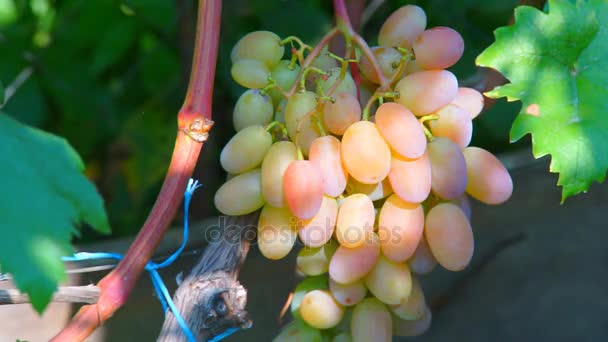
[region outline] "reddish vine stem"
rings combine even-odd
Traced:
[[[83,341],[101,324],[113,315],[126,301],[137,280],[159,243],[182,202],[182,196],[188,180],[191,176],[203,144],[213,123],[211,119],[212,94],[220,26],[221,8],[221,0],[200,0],[199,3],[196,39],[190,81],[184,103],[178,114],[178,132],[170,165],[158,197],[145,223],[124,258],[115,269],[99,282],[101,293],[97,304],[82,307],[65,328],[50,341],[65,342]]]

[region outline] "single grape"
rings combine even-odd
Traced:
[[[318,116],[316,94],[309,91],[301,93],[297,93],[288,100],[285,112],[285,119],[288,132],[290,139],[300,146],[304,155],[308,155],[309,149],[312,141],[321,136],[314,125],[313,116]]]
[[[443,199],[449,200],[461,196],[465,191],[467,184],[467,168],[465,160],[461,150],[458,145],[445,137],[440,137],[433,140],[428,146],[429,157],[431,164],[431,187],[433,192]]]
[[[300,219],[298,222],[298,234],[305,246],[312,247],[320,247],[327,243],[331,238],[334,232],[335,228],[338,210],[338,205],[335,199],[327,196],[323,196],[321,206],[319,210],[311,219],[305,220]]]
[[[302,321],[294,321],[288,325],[283,328],[279,334],[273,340],[273,342],[324,342],[322,335],[321,331],[310,326]]]
[[[393,194],[383,204],[379,214],[378,231],[382,253],[385,257],[394,262],[403,262],[411,257],[415,251],[423,234],[424,224],[424,213],[421,205],[408,203],[400,199],[397,195]]]
[[[353,311],[351,321],[351,334],[354,342],[388,342],[392,341],[392,318],[386,306],[376,298],[366,298],[356,305]]]
[[[399,103],[388,102],[381,105],[377,110],[375,116],[375,123],[382,136],[393,150],[402,156],[409,159],[415,159],[421,157],[426,150],[427,140],[421,125],[411,111]]]
[[[227,172],[236,174],[245,172],[259,166],[262,162],[268,150],[272,144],[272,137],[270,133],[266,131],[264,127],[257,125],[250,126],[240,131],[229,140],[220,153],[220,162],[222,166]]]
[[[342,245],[349,248],[354,248],[362,245],[369,238],[369,234],[373,231],[375,216],[374,207],[372,202],[366,195],[360,194],[354,194],[345,198],[338,209],[338,213],[335,234],[338,241]]]
[[[349,196],[350,195],[358,193],[363,194],[370,198],[370,200],[375,201],[387,197],[393,193],[393,189],[392,189],[388,178],[383,179],[381,182],[374,184],[367,184],[361,183],[350,176],[347,183],[346,192]]]
[[[413,48],[416,58],[417,64],[421,67],[428,70],[441,69],[445,69],[455,64],[460,58],[464,51],[464,41],[461,35],[456,31],[448,27],[436,27],[423,31],[413,43]]]
[[[400,52],[394,48],[379,46],[377,47],[372,47],[371,49],[375,58],[378,63],[384,77],[390,79],[395,73],[398,70],[402,56]],[[362,75],[370,81],[376,84],[380,84],[379,76],[378,76],[369,59],[366,55],[362,55],[359,65]]]
[[[378,39],[379,45],[389,47],[398,47],[411,48],[413,43],[420,34],[425,30],[427,21],[426,15],[423,9],[414,5],[407,5],[398,9],[389,16],[384,22],[380,29]]]
[[[296,221],[287,208],[275,208],[269,205],[265,205],[260,214],[258,222],[258,246],[262,255],[271,260],[277,260],[286,256],[292,249],[297,238]]]
[[[391,151],[374,123],[367,121],[360,121],[351,125],[345,132],[342,138],[341,150],[344,166],[347,172],[359,182],[367,184],[376,184],[383,180],[388,174],[390,170]]]
[[[361,106],[355,95],[347,92],[341,92],[334,95],[335,102],[327,101],[323,107],[323,121],[329,132],[338,135],[343,135],[347,128],[354,123],[360,120],[361,116]]]
[[[377,236],[372,232],[363,244],[355,248],[350,248],[340,245],[330,260],[329,272],[330,278],[339,283],[344,284],[349,284],[361,279],[374,267],[380,252],[380,248]]]
[[[456,96],[451,103],[465,109],[472,119],[473,119],[479,115],[483,109],[484,105],[484,98],[482,94],[478,91],[476,89],[464,87],[459,87],[458,91]]]
[[[431,251],[433,255],[441,266],[451,271],[459,271],[465,268],[469,263],[472,257],[474,248],[473,233],[469,222],[466,216],[459,207],[451,203],[441,203],[430,209],[426,217],[425,236]]]
[[[319,329],[327,329],[336,326],[342,318],[344,314],[344,308],[338,303],[335,300],[328,291],[322,290],[314,290],[307,293],[302,300],[300,307],[300,313],[304,321],[313,327]]]
[[[428,70],[414,73],[403,78],[396,84],[395,89],[401,95],[395,100],[409,109],[413,113],[418,116],[429,114],[434,112],[451,102],[457,94],[458,84],[456,77],[450,72],[445,70]]]
[[[342,284],[338,283],[331,279],[329,281],[329,288],[333,297],[337,300],[336,301],[345,306],[351,306],[355,305],[365,298],[365,296],[367,293],[367,289],[362,281],[359,280],[349,284]]]
[[[264,87],[268,82],[268,78],[271,74],[269,69],[262,61],[254,59],[240,59],[232,65],[231,72],[232,78],[240,85],[246,88],[253,89],[259,89]]]
[[[316,166],[310,160],[297,160],[290,163],[283,176],[283,186],[286,203],[293,215],[301,219],[310,219],[314,217],[320,209],[323,199],[323,186],[321,176]]]
[[[293,316],[296,320],[301,321],[300,307],[302,302],[302,300],[307,293],[314,290],[328,290],[328,279],[327,275],[320,275],[318,276],[310,276],[303,279],[294,289],[290,307]]]
[[[397,305],[403,300],[409,297],[411,290],[411,276],[408,265],[404,263],[396,263],[391,261],[384,256],[380,255],[373,269],[365,276],[364,281],[366,286],[375,297],[386,304]]]
[[[399,317],[395,315],[392,316],[392,323],[393,321],[392,330],[394,336],[417,336],[421,335],[427,331],[431,325],[432,315],[430,310],[427,305],[423,314],[419,319],[415,320],[404,320]]]
[[[422,275],[430,273],[436,266],[437,262],[430,249],[426,240],[423,235],[420,242],[414,254],[408,261],[411,271],[416,274]]]
[[[414,160],[409,160],[393,153],[391,161],[391,168],[388,177],[390,185],[397,196],[403,200],[410,203],[421,203],[429,196],[431,189],[431,164],[427,151],[419,158]]]
[[[329,263],[338,246],[337,243],[331,242],[333,243],[328,243],[320,247],[311,248],[306,246],[299,251],[296,261],[297,269],[308,276],[316,276],[328,272],[329,268]]]
[[[452,104],[448,104],[435,113],[439,119],[430,121],[429,126],[432,134],[436,137],[444,137],[450,139],[462,149],[468,146],[472,138],[473,128],[472,120],[467,112],[462,108]]]
[[[344,192],[346,185],[348,176],[343,166],[340,151],[340,140],[332,136],[324,136],[316,139],[311,144],[309,152],[309,159],[318,169],[322,178],[323,190],[326,195],[334,197],[338,196]]]
[[[291,60],[282,60],[276,65],[275,65],[271,71],[271,77],[275,82],[282,90],[286,92],[290,90],[293,85],[296,81],[300,71],[300,66],[297,64],[291,65]],[[273,88],[269,92],[274,104],[278,103],[285,98],[278,89]]]
[[[346,72],[343,79],[338,84],[334,91],[330,94],[326,92],[339,80],[341,72],[341,67],[334,67],[329,70],[328,73],[329,74],[327,78],[318,78],[317,83],[322,90],[323,88],[324,95],[328,95],[337,94],[342,92],[346,92],[356,97],[357,95],[357,87],[350,73]]]
[[[509,199],[513,190],[513,183],[508,171],[500,161],[491,153],[483,149],[476,147],[467,147],[463,152],[466,163],[469,181],[466,188],[466,192],[476,199],[484,203],[494,205],[503,203]]]
[[[248,172],[235,176],[223,184],[217,191],[214,198],[214,202],[217,209],[223,214],[232,216],[248,214],[260,208],[264,205],[264,199],[262,195],[261,174],[259,169],[255,169]]]
[[[275,33],[267,31],[255,31],[249,33],[244,36],[236,43],[231,52],[231,60],[233,64],[244,59],[253,59],[261,61],[269,68],[271,68],[279,62],[283,56],[284,52],[284,46],[281,45],[281,39]]]
[[[296,147],[294,143],[287,141],[279,141],[272,145],[268,151],[262,163],[261,171],[262,193],[265,200],[274,207],[283,207],[286,205],[284,191],[283,179],[285,171],[291,163],[296,160],[298,155]]]
[[[416,277],[412,277],[412,286],[410,294],[407,298],[402,300],[399,304],[390,306],[390,311],[401,319],[406,320],[417,320],[421,318],[425,313],[427,309],[424,293],[420,283]]]
[[[260,91],[256,89],[249,89],[240,96],[235,105],[233,112],[233,123],[234,127],[237,132],[247,127],[255,125],[260,125],[264,126],[268,124],[272,121],[273,111],[273,103],[268,95],[262,95]]]

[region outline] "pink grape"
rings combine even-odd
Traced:
[[[503,203],[509,199],[513,190],[513,185],[512,180],[507,170],[501,162],[491,153],[483,149],[476,147],[468,147],[463,152],[466,163],[469,180],[466,189],[467,193],[478,200],[484,203],[494,205]]]
[[[423,9],[414,5],[406,5],[393,12],[384,22],[380,29],[378,39],[379,45],[387,47],[398,47],[411,48],[413,43],[419,35],[423,32],[426,27],[427,20],[426,15]]]
[[[391,164],[391,168],[388,177],[393,191],[403,200],[410,203],[421,203],[427,198],[431,190],[431,164],[427,151],[420,158],[413,160],[409,160],[393,153]]]
[[[380,211],[378,227],[378,232],[382,253],[385,257],[394,262],[403,262],[411,257],[414,253],[418,245],[423,234],[424,224],[424,213],[421,205],[408,203],[402,200],[394,194],[389,197],[384,203]]]
[[[414,254],[408,261],[411,271],[416,274],[422,275],[430,273],[436,266],[437,262],[430,249],[426,241],[426,238],[423,236],[420,241]]]
[[[297,160],[292,162],[285,171],[283,179],[285,199],[288,207],[295,216],[302,219],[310,219],[316,215],[320,208],[323,200],[323,188],[321,176],[316,166],[311,162],[307,160]]]
[[[375,116],[375,123],[382,136],[393,150],[402,156],[411,159],[415,159],[421,157],[426,150],[427,140],[421,125],[411,111],[399,103],[388,102],[381,105],[377,110]]]
[[[473,233],[469,222],[466,216],[459,207],[451,203],[440,203],[429,211],[426,218],[425,234],[428,244],[433,255],[441,266],[451,271],[459,271],[465,268],[469,263],[472,257],[474,248]]]
[[[335,282],[332,278],[329,281],[329,288],[331,292],[333,297],[341,304],[345,306],[351,306],[355,305],[365,298],[365,296],[367,293],[367,289],[362,281],[358,281],[348,284],[342,284]]]
[[[311,143],[309,153],[309,160],[316,166],[320,173],[322,179],[323,189],[324,193],[329,196],[336,197],[342,194],[345,190],[348,176],[342,164],[340,148],[340,140],[333,136],[324,136],[316,139]]]
[[[335,234],[338,241],[342,245],[349,248],[354,248],[364,244],[369,235],[373,230],[375,218],[374,206],[372,202],[366,195],[360,194],[354,194],[345,198],[338,209],[338,213]]]
[[[335,199],[327,196],[323,196],[322,203],[320,209],[311,219],[305,220],[299,220],[298,225],[298,234],[305,246],[312,247],[319,247],[325,244],[331,239],[335,229],[338,210],[338,205]]]
[[[478,91],[476,89],[464,87],[460,87],[455,98],[453,99],[452,104],[456,105],[466,110],[469,114],[472,120],[479,115],[483,109],[484,105],[484,98],[482,94]]]
[[[341,150],[344,166],[347,172],[354,178],[361,183],[370,184],[380,183],[389,173],[391,156],[390,149],[380,134],[375,124],[368,121],[360,121],[353,124],[347,129],[342,138]]]
[[[380,253],[380,248],[378,238],[374,233],[371,233],[362,245],[354,248],[349,248],[342,245],[338,247],[330,262],[329,271],[330,278],[338,283],[345,284],[350,284],[363,278],[374,266]]]
[[[323,111],[323,121],[329,132],[338,135],[343,135],[347,128],[354,123],[360,120],[361,116],[361,106],[355,95],[347,92],[341,92],[334,95],[335,102],[328,101],[324,104]]]
[[[456,77],[450,72],[445,70],[428,70],[414,73],[403,78],[396,84],[395,88],[401,95],[395,100],[406,107],[418,116],[429,114],[434,112],[451,102],[457,94],[458,84]]]
[[[462,152],[458,145],[443,136],[435,139],[428,145],[429,157],[431,164],[431,187],[433,192],[443,199],[449,200],[461,196],[464,192],[467,186],[467,166]]]
[[[438,116],[438,120],[431,120],[429,124],[431,132],[435,137],[445,137],[451,140],[455,143],[462,149],[468,146],[471,140],[473,131],[473,125],[469,114],[462,108],[452,104],[449,104],[434,113]]]
[[[297,159],[297,149],[294,143],[287,141],[279,141],[272,145],[268,151],[262,164],[261,171],[262,193],[265,200],[271,205],[275,207],[284,207],[286,204],[285,200],[283,179],[285,171],[291,163]]]
[[[469,221],[470,221],[472,213],[472,205],[469,197],[465,192],[465,194],[450,201],[452,203],[458,206],[463,212]]]
[[[400,52],[396,49],[391,47],[384,47],[380,46],[378,47],[372,47],[371,49],[375,58],[378,63],[384,77],[389,79],[398,70],[402,56]],[[362,55],[359,65],[362,75],[370,81],[376,84],[380,84],[379,76],[378,76],[369,59],[366,55]]]
[[[456,31],[448,27],[436,27],[423,31],[413,43],[413,48],[416,58],[417,64],[423,68],[428,70],[439,69],[445,69],[455,64],[460,58],[464,51],[464,41],[461,35]]]

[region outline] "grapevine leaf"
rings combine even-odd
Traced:
[[[64,139],[24,125],[4,114],[0,113],[0,178],[1,182],[0,201],[0,264],[3,272],[11,273],[18,288],[29,295],[33,307],[39,312],[43,311],[57,288],[57,283],[67,278],[61,257],[72,253],[71,239],[73,234],[78,234],[74,224],[84,221],[100,232],[109,233],[109,226],[102,200],[95,188],[82,173],[84,166],[79,156]]]
[[[608,46],[608,2],[604,0],[579,0],[574,3],[567,0],[549,0],[549,12],[544,13],[532,7],[522,6],[515,9],[515,25],[500,28],[495,31],[496,41],[477,57],[477,64],[497,69],[509,79],[510,83],[496,88],[486,94],[492,98],[505,97],[510,101],[522,100],[522,110],[514,122],[511,131],[511,141],[517,141],[530,132],[532,136],[533,152],[536,159],[548,154],[552,156],[550,171],[559,174],[558,185],[562,186],[562,203],[567,197],[586,191],[593,181],[604,182],[608,166],[608,61],[605,57]]]

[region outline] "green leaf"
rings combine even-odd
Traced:
[[[593,181],[604,182],[608,166],[608,61],[605,57],[608,50],[608,2],[604,0],[578,1],[574,4],[566,0],[550,0],[548,14],[527,6],[518,7],[515,11],[515,22],[513,26],[500,28],[495,31],[496,41],[477,58],[477,64],[497,69],[507,77],[511,83],[496,88],[486,94],[492,98],[505,97],[510,101],[522,100],[522,109],[511,128],[511,141],[517,141],[530,132],[532,139],[534,156],[538,158],[548,154],[552,156],[550,171],[559,173],[558,185],[562,186],[562,203],[567,197],[586,191]]]
[[[43,311],[57,288],[57,283],[66,279],[65,269],[61,257],[72,253],[71,239],[77,232],[75,224],[84,221],[100,232],[109,233],[110,229],[102,200],[95,187],[82,173],[84,166],[79,156],[64,139],[24,125],[4,114],[0,113],[0,177],[2,184],[0,194],[0,243],[0,264],[3,271],[11,273],[18,288],[29,295],[33,307],[39,312]]]

